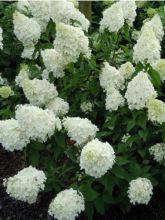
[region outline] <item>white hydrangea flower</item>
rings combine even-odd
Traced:
[[[70,25],[62,24],[64,23],[58,23],[60,24],[56,24],[56,37],[54,41],[54,48],[62,55],[64,59],[67,64],[72,62],[76,62],[81,53],[82,54],[87,58],[90,58],[91,52],[91,51],[89,48],[89,41],[87,36],[85,36],[85,35],[81,28],[77,27],[74,27]]]
[[[119,70],[118,70],[114,67],[110,66],[107,62],[104,62],[104,66],[103,67],[99,78],[101,87],[107,91],[108,90],[114,88],[118,89],[122,89],[123,85],[124,79],[122,75],[123,74],[120,74]]]
[[[165,59],[160,59],[156,61],[152,66],[159,74],[161,79],[161,81],[165,81]]]
[[[10,86],[0,86],[0,97],[4,98],[8,98],[9,96],[13,96],[14,95],[14,91],[12,90]]]
[[[17,3],[17,10],[21,12],[27,12],[29,9],[29,5],[30,7],[28,0],[18,0]]]
[[[141,62],[143,63],[147,61],[147,62],[151,64],[155,62],[155,61],[160,59],[160,54],[161,48],[159,40],[157,39],[153,30],[154,29],[147,27],[149,28],[145,28],[145,30],[143,30],[133,49],[133,59],[136,63]]]
[[[56,116],[62,116],[68,113],[69,109],[69,105],[68,102],[64,101],[62,98],[56,97],[56,98],[46,105],[46,106],[49,110],[53,111]]]
[[[153,122],[155,123],[162,124],[164,121],[165,123],[165,103],[160,100],[155,99],[151,99],[147,104],[148,112],[148,119]]]
[[[2,43],[3,39],[3,36],[2,35],[3,31],[1,27],[0,28],[0,48],[2,51],[3,47],[3,41]]]
[[[103,17],[101,21],[100,22],[100,31],[102,32],[106,29],[108,29],[109,32],[118,32],[120,28],[124,25],[124,18],[123,11],[121,5],[121,4],[122,3],[118,2],[116,3],[115,3],[110,7],[104,10],[103,13]]]
[[[92,111],[92,107],[93,107],[91,102],[87,101],[88,102],[85,101],[81,103],[80,107],[82,111],[82,112],[87,113]]]
[[[42,142],[44,142],[46,141],[48,137],[50,137],[54,134],[55,130],[60,130],[61,128],[61,122],[59,118],[56,118],[53,112],[49,110],[48,109],[44,110],[40,108],[35,106],[25,105],[19,105],[16,110],[16,118],[18,121],[20,125],[21,129],[26,135],[26,136],[32,140],[38,140]]]
[[[50,82],[44,79],[42,80],[37,79],[29,80],[28,79],[23,81],[22,86],[24,93],[26,97],[32,105],[41,106],[45,105],[51,101],[56,97],[57,97],[58,93],[54,84],[48,83]]]
[[[62,191],[57,194],[57,195],[50,204],[49,207],[48,213],[53,217],[56,219],[61,220],[75,220],[81,212],[85,210],[85,204],[83,195],[78,191],[71,188]]]
[[[74,20],[78,22],[74,24],[74,25],[82,27],[83,30],[87,31],[89,27],[89,21],[85,18],[84,14],[83,14],[76,8],[75,7],[73,2],[70,2],[66,0],[62,0],[60,1],[52,1],[51,4],[51,16],[52,20],[56,23],[63,23],[72,25]]]
[[[55,49],[46,49],[42,51],[41,50],[41,55],[45,66],[47,71],[49,72],[53,72],[54,77],[59,78],[63,77],[64,75],[63,69],[64,69],[67,63],[66,62],[66,61],[60,52],[59,52]]]
[[[164,32],[162,23],[160,18],[158,14],[156,14],[152,19],[144,24],[141,30],[142,33],[145,29],[152,28],[156,36],[159,41],[162,41],[163,35],[164,37]]]
[[[7,179],[4,179],[4,186],[7,188],[6,191],[10,196],[16,198],[14,199],[20,200],[24,202],[26,202],[30,204],[35,203],[37,199],[37,197],[40,191],[44,190],[45,185],[46,177],[43,171],[37,170],[38,169],[31,167],[33,166],[28,166],[30,167],[25,168],[20,171],[14,176]]]
[[[22,87],[22,83],[25,82],[23,81],[29,79],[29,75],[30,73],[28,65],[24,64],[22,64],[18,75],[17,75],[15,80],[16,84],[17,85],[21,87]]]
[[[110,112],[118,110],[118,109],[120,106],[124,106],[125,102],[125,100],[118,90],[116,89],[112,89],[108,91],[106,95],[106,110],[109,110]]]
[[[151,155],[153,155],[155,161],[156,161],[161,164],[163,164],[161,163],[165,164],[164,161],[165,163],[165,143],[158,143],[149,148],[149,151]]]
[[[41,30],[39,25],[34,18],[29,18],[26,16],[17,11],[13,14],[13,16],[14,32],[17,37],[19,41],[21,41],[23,45],[25,50],[23,53],[23,56],[25,59],[25,55],[29,55],[26,58],[31,59],[34,51],[34,45],[38,42],[38,38],[39,40],[41,34]],[[27,47],[28,53],[26,50]]]
[[[38,23],[40,25],[41,29],[42,32],[46,30],[46,27],[50,19],[51,15],[51,1],[48,0],[44,1],[28,0],[29,4],[29,9],[30,9],[33,16]]]
[[[135,19],[136,15],[136,10],[137,6],[136,5],[135,0],[120,0],[120,2],[122,9],[124,17],[129,26],[133,26],[133,23]]]
[[[69,137],[74,141],[76,141],[76,145],[82,145],[89,141],[90,140],[94,139],[97,131],[99,130],[97,126],[91,123],[91,121],[86,118],[74,117],[66,117],[65,119],[64,117],[63,124],[64,128],[66,129]]]
[[[4,148],[8,151],[21,150],[29,143],[29,140],[22,131],[19,125],[17,120],[13,119],[8,119],[10,120],[0,120],[0,142]]]
[[[146,206],[149,202],[153,193],[153,188],[152,184],[150,180],[146,178],[142,178],[140,177],[136,179],[131,181],[129,184],[128,195],[129,198],[131,203],[134,205],[137,203],[138,204],[146,204]]]
[[[111,169],[115,161],[115,153],[112,147],[108,142],[104,143],[98,140],[99,139],[95,139],[93,140],[83,147],[80,157],[80,165],[81,169],[85,169],[85,173],[96,178],[100,178],[102,176],[110,169]]]
[[[136,109],[138,110],[144,108],[149,100],[149,99],[157,97],[157,94],[151,82],[148,77],[147,73],[141,72],[139,72],[138,75],[133,78],[128,84],[127,90],[125,96],[126,99],[130,110]]]
[[[120,74],[124,77],[125,81],[126,80],[131,78],[133,73],[134,73],[135,69],[133,65],[131,64],[133,63],[127,62],[123,64],[122,64],[119,69]]]

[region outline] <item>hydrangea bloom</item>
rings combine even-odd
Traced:
[[[111,89],[111,90],[107,92],[106,99],[106,110],[109,110],[110,112],[112,111],[116,111],[119,107],[124,105],[125,104],[125,100],[122,96],[119,91],[115,89]]]
[[[106,29],[108,29],[109,32],[118,32],[120,28],[124,25],[124,17],[122,9],[121,4],[122,3],[118,2],[116,3],[115,3],[110,7],[105,10],[104,9],[103,16],[103,17],[101,21],[100,22],[100,31],[102,32]]]
[[[157,163],[163,163],[164,165],[165,159],[165,143],[158,143],[156,144],[151,147],[150,147],[149,151],[151,155],[153,155],[155,161],[159,162]]]
[[[29,18],[26,16],[17,11],[16,11],[13,16],[14,30],[14,32],[17,37],[22,43],[24,47],[23,56],[24,58],[28,58],[31,59],[34,51],[34,45],[38,42],[38,38],[39,40],[41,34],[41,30],[39,25],[34,18]]]
[[[143,72],[139,72],[138,75],[133,78],[128,84],[127,90],[125,96],[126,100],[127,98],[128,105],[130,110],[136,109],[138,110],[144,108],[149,100],[149,99],[154,98],[158,95],[157,94],[150,80],[149,79],[147,74]]]
[[[81,28],[77,27],[74,27],[70,25],[62,24],[64,23],[58,23],[60,24],[56,24],[56,37],[54,43],[54,48],[63,56],[66,63],[76,62],[81,53],[82,54],[87,58],[89,58],[91,54],[91,52],[89,48],[89,41],[87,37],[84,33]]]
[[[87,31],[89,27],[89,21],[85,18],[84,14],[83,14],[74,6],[73,2],[70,2],[66,0],[61,0],[63,1],[52,1],[51,4],[51,17],[54,22],[57,23],[61,22],[67,24],[73,24],[73,21],[77,21],[74,24],[74,25],[82,27],[83,30]]]
[[[128,195],[129,198],[131,203],[134,205],[137,203],[138,204],[146,204],[146,206],[149,202],[153,193],[153,187],[149,179],[145,178],[142,178],[140,177],[136,179],[131,181],[129,184]]]
[[[8,83],[7,79],[3,77],[2,78],[2,73],[0,73],[0,85],[7,85]]]
[[[152,65],[154,69],[158,72],[162,81],[165,81],[165,59],[160,59],[158,60]]]
[[[0,49],[2,50],[3,49],[3,45],[2,40],[3,42],[3,36],[2,35],[3,31],[1,27],[0,28]]]
[[[152,28],[156,36],[159,41],[162,41],[163,35],[164,37],[164,32],[162,23],[160,18],[158,14],[156,14],[152,19],[144,24],[141,31],[143,32],[145,29]]]
[[[78,191],[71,188],[72,189],[67,189],[60,192],[57,195],[54,199],[50,204],[49,209],[49,211],[48,211],[50,215],[59,220],[75,220],[78,215],[83,211],[85,210],[85,206],[84,199],[83,195]]]
[[[124,17],[129,26],[132,26],[136,16],[136,10],[137,6],[136,5],[135,0],[120,0],[120,2],[122,9]]]
[[[127,134],[124,134],[121,141],[122,143],[126,143],[131,136],[129,133],[125,133]]]
[[[145,28],[145,30],[143,30],[133,49],[133,58],[136,63],[140,62],[145,63],[143,62],[147,62],[151,64],[155,62],[155,61],[160,59],[160,53],[161,49],[159,40],[157,39],[153,30],[154,29],[147,27],[149,28]]]
[[[42,80],[36,79],[32,79],[34,80],[24,80],[23,84],[22,82],[22,87],[25,95],[28,100],[29,100],[32,105],[40,106],[45,105],[54,99],[58,94],[58,93],[55,86],[48,81],[44,79]]]
[[[21,87],[22,87],[22,83],[25,82],[23,81],[29,79],[29,74],[30,72],[28,66],[29,65],[23,64],[22,63],[19,74],[17,75],[15,80],[16,84],[17,85]]]
[[[21,150],[29,143],[29,139],[25,136],[20,127],[17,120],[13,119],[8,119],[10,120],[0,120],[0,142],[4,148],[8,151]]]
[[[110,144],[106,142],[106,143],[101,142],[97,139],[95,139],[93,140],[83,147],[80,157],[80,165],[81,169],[85,169],[86,174],[87,174],[96,178],[100,178],[102,176],[110,169],[111,169],[115,161],[115,154],[113,149]]]
[[[46,177],[43,171],[37,170],[38,169],[31,167],[33,166],[28,166],[30,167],[25,168],[20,171],[14,176],[7,179],[4,179],[4,186],[8,187],[7,188],[6,190],[8,194],[18,200],[25,201],[23,202],[27,202],[30,204],[36,202],[37,198],[38,195],[41,190],[44,190],[45,185]]]
[[[17,10],[21,12],[27,12],[29,9],[29,5],[30,7],[28,0],[18,0],[17,3]]]
[[[56,98],[46,105],[46,106],[49,110],[53,111],[56,116],[62,116],[68,113],[69,109],[69,104],[61,98],[57,97]]]
[[[59,78],[63,77],[64,75],[63,69],[64,69],[67,63],[66,62],[64,58],[60,52],[59,52],[55,49],[47,49],[42,51],[41,50],[41,55],[45,66],[47,71],[49,72],[53,72],[54,77]]]
[[[40,2],[32,0],[28,0],[29,4],[29,9],[30,9],[33,16],[40,26],[41,27],[41,31],[45,31],[47,25],[50,19],[51,15],[51,1],[48,0],[44,1],[40,1]]]
[[[123,87],[123,83],[124,79],[122,75],[123,74],[120,74],[119,70],[118,70],[114,67],[110,66],[107,62],[104,62],[104,67],[103,65],[102,71],[99,78],[101,87],[107,91],[108,90],[113,88],[120,89]]]
[[[87,113],[92,111],[92,107],[93,107],[91,102],[82,102],[80,107],[82,111],[82,112]]]
[[[133,73],[134,73],[135,69],[133,65],[131,64],[133,63],[127,62],[123,64],[122,64],[119,69],[120,74],[124,77],[125,81],[126,80],[131,78]]]
[[[14,95],[14,91],[12,90],[10,86],[4,86],[0,87],[0,96],[3,98],[8,98],[10,96]]]
[[[164,121],[165,123],[165,103],[159,100],[155,99],[151,99],[147,104],[148,112],[148,119],[153,122],[155,123],[162,124]]]
[[[89,141],[90,140],[94,138],[95,138],[96,133],[98,130],[97,126],[91,123],[91,121],[86,118],[74,117],[66,117],[63,121],[64,128],[67,130],[68,135],[72,140],[76,141],[76,145],[82,145]]]
[[[38,140],[42,142],[44,142],[46,141],[48,137],[50,137],[54,134],[55,130],[55,129],[60,130],[61,128],[61,122],[59,118],[56,118],[53,112],[47,109],[45,110],[42,109],[34,106],[26,105],[19,105],[16,110],[16,118],[18,121],[22,130],[26,135],[26,136],[32,140]]]

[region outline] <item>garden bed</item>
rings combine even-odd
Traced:
[[[10,153],[1,148],[0,149],[0,159],[1,157],[0,164],[0,220],[41,220],[39,219],[46,220],[50,220],[52,219],[47,212],[50,201],[54,196],[50,193],[46,193],[44,192],[40,194],[36,203],[32,205],[10,198],[5,191],[5,189],[2,185],[3,178],[9,177],[13,175],[18,171],[25,167],[25,162],[23,157],[21,153],[17,152],[13,153]],[[104,216],[99,216],[94,219],[103,220],[141,220],[139,219],[148,220],[165,220],[165,211],[164,207],[165,201],[165,193],[159,190],[155,189],[154,195],[150,202],[148,206],[137,206],[133,207],[130,213],[124,216],[119,209],[115,208],[111,210]],[[88,219],[84,216],[80,216],[79,220],[85,220]]]

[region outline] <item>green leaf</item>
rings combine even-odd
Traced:
[[[130,161],[125,158],[126,157],[121,156],[117,156],[116,159],[115,159],[117,164],[120,165],[128,164]]]
[[[39,155],[38,151],[33,151],[35,150],[31,151],[29,157],[29,161],[32,166],[37,166],[39,162]]]
[[[131,177],[128,171],[122,167],[120,166],[115,165],[112,169],[111,172],[118,178],[123,179],[128,181],[132,178]]]
[[[100,197],[96,198],[96,200],[94,202],[95,207],[98,212],[103,215],[105,212],[105,210],[104,203],[101,197]]]
[[[86,201],[92,201],[96,199],[99,195],[99,193],[94,190],[91,185],[91,183],[89,183],[81,185],[80,190],[83,194],[85,198]]]
[[[105,189],[108,191],[111,196],[112,194],[112,192],[114,187],[114,183],[113,179],[114,177],[110,174],[106,173],[108,174],[106,174],[99,179],[99,182],[104,185]]]
[[[87,214],[88,220],[93,220],[94,210],[93,203],[91,202],[86,202],[85,205],[85,213]]]

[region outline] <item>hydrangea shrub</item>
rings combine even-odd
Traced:
[[[99,213],[103,215],[110,208],[116,205],[120,207],[123,212],[129,211],[132,205],[140,204],[147,205],[154,193],[154,188],[159,187],[164,190],[165,130],[165,98],[164,94],[165,66],[164,40],[165,18],[165,9],[162,2],[142,2],[143,5],[133,0],[129,1],[93,2],[94,11],[93,18],[90,23],[79,10],[77,1],[64,0],[60,1],[43,1],[39,2],[30,0],[23,1],[19,0],[15,2],[0,2],[0,9],[0,100],[1,104],[0,115],[0,143],[5,150],[13,152],[19,150],[23,153],[27,166],[12,177],[4,179],[4,185],[8,194],[14,198],[30,204],[35,203],[41,190],[51,191],[54,198],[50,203],[48,210],[49,215],[60,220],[67,219],[74,220],[83,210],[89,220]],[[95,6],[102,8],[102,17],[95,13]]]

